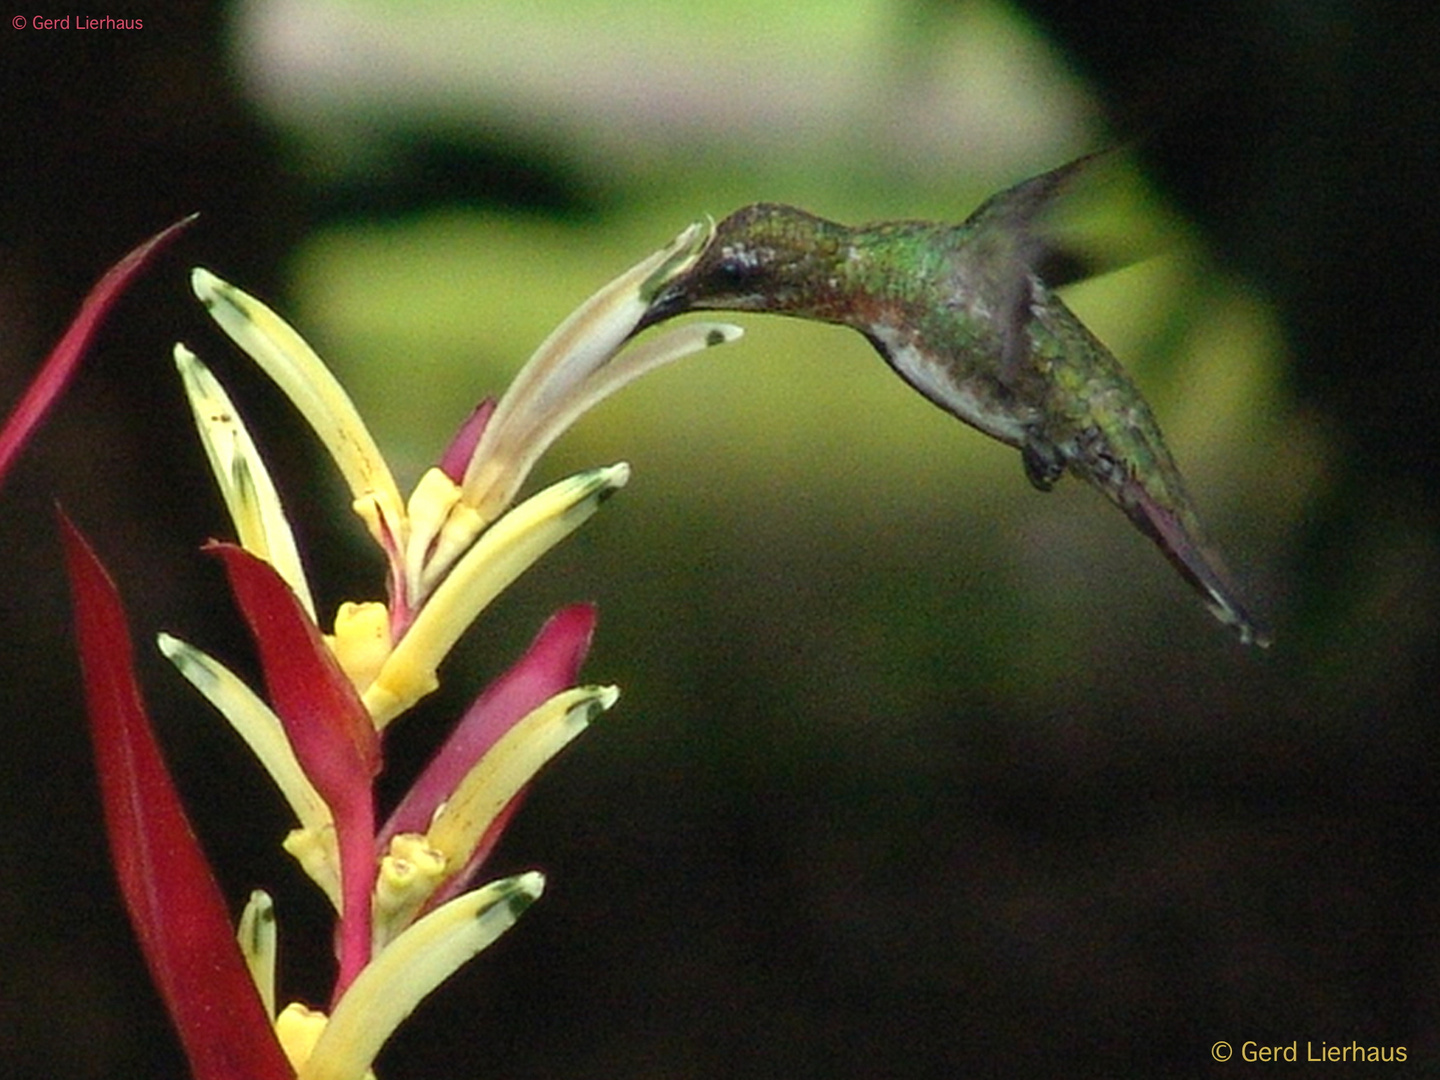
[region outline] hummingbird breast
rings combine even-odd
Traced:
[[[1011,446],[1022,447],[1030,441],[1044,405],[1046,390],[1039,372],[1031,370],[1028,342],[1015,340],[1028,337],[1033,297],[1029,272],[1025,265],[995,267],[973,243],[969,230],[921,222],[894,222],[856,229],[838,264],[850,310],[844,321],[864,334],[896,373],[931,402],[975,428]]]
[[[964,346],[939,347],[929,342],[911,326],[881,318],[862,331],[890,366],[910,385],[934,404],[981,431],[1011,446],[1022,447],[1035,420],[1034,410],[1019,405],[993,373],[994,366],[967,354]]]

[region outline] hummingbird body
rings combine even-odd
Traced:
[[[656,295],[641,327],[693,309],[769,312],[847,326],[863,334],[901,377],[929,400],[973,427],[1021,451],[1026,474],[1037,488],[1048,491],[1067,470],[1099,489],[1151,538],[1212,608],[1246,642],[1268,645],[1268,634],[1248,615],[1217,561],[1204,547],[1200,525],[1176,465],[1149,407],[1114,356],[1043,282],[1034,269],[1044,249],[1031,230],[1033,219],[1083,159],[993,196],[961,225],[906,220],[848,227],[778,203],[744,207],[721,222],[696,264]]]

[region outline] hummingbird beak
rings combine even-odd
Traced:
[[[630,337],[637,335],[645,329],[695,309],[687,284],[688,275],[684,275],[668,284],[657,293],[644,313],[631,332]]]

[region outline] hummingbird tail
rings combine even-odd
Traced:
[[[1243,643],[1266,649],[1272,642],[1270,629],[1249,613],[1216,556],[1206,550],[1196,538],[1196,530],[1187,527],[1176,513],[1159,505],[1143,491],[1138,491],[1130,504],[1129,515],[1134,523],[1153,540],[1179,572],[1199,593],[1215,617],[1233,629]]]

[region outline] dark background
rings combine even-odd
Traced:
[[[561,551],[544,583],[499,611],[489,633],[511,653],[556,602],[595,596],[603,613],[591,674],[626,687],[628,720],[574,751],[539,784],[497,857],[500,871],[542,865],[552,889],[512,935],[440,991],[386,1050],[383,1077],[1223,1076],[1208,1056],[1213,1041],[1405,1045],[1408,1064],[1369,1067],[1386,1075],[1432,1075],[1437,1045],[1437,565],[1435,184],[1440,102],[1432,79],[1440,22],[1427,4],[1058,3],[1022,4],[1097,89],[1119,132],[1148,132],[1135,151],[1217,255],[1276,305],[1292,358],[1285,387],[1329,441],[1324,493],[1265,571],[1279,632],[1270,655],[1244,653],[1197,617],[1157,641],[1107,628],[1039,696],[969,672],[995,658],[970,640],[973,610],[951,602],[946,543],[846,525],[818,552],[777,521],[737,520],[735,509],[646,508],[643,538],[636,513]],[[195,208],[207,217],[123,302],[79,384],[0,493],[0,549],[7,553],[1,617],[0,1041],[12,1076],[183,1076],[184,1066],[121,913],[103,847],[51,516],[58,497],[98,543],[141,629],[200,627],[207,647],[244,653],[217,572],[193,548],[223,526],[176,390],[154,373],[174,337],[202,325],[178,285],[183,267],[217,254],[251,292],[282,297],[281,258],[316,221],[392,200],[467,197],[559,216],[576,213],[572,175],[524,147],[432,168],[411,188],[336,193],[308,177],[240,100],[226,66],[216,5],[190,5],[129,36],[0,35],[0,402],[11,403],[96,276],[140,238]],[[288,993],[318,1001],[327,987],[323,910],[272,847],[286,823],[266,786],[163,668],[145,660],[146,689],[202,834],[232,898],[261,883],[279,898]],[[851,594],[888,589],[895,626],[855,626]],[[309,546],[356,551],[349,522],[305,520]],[[443,713],[396,744],[397,771],[426,748]],[[916,20],[943,17],[947,4],[914,3]],[[304,461],[304,434],[275,422]]]

